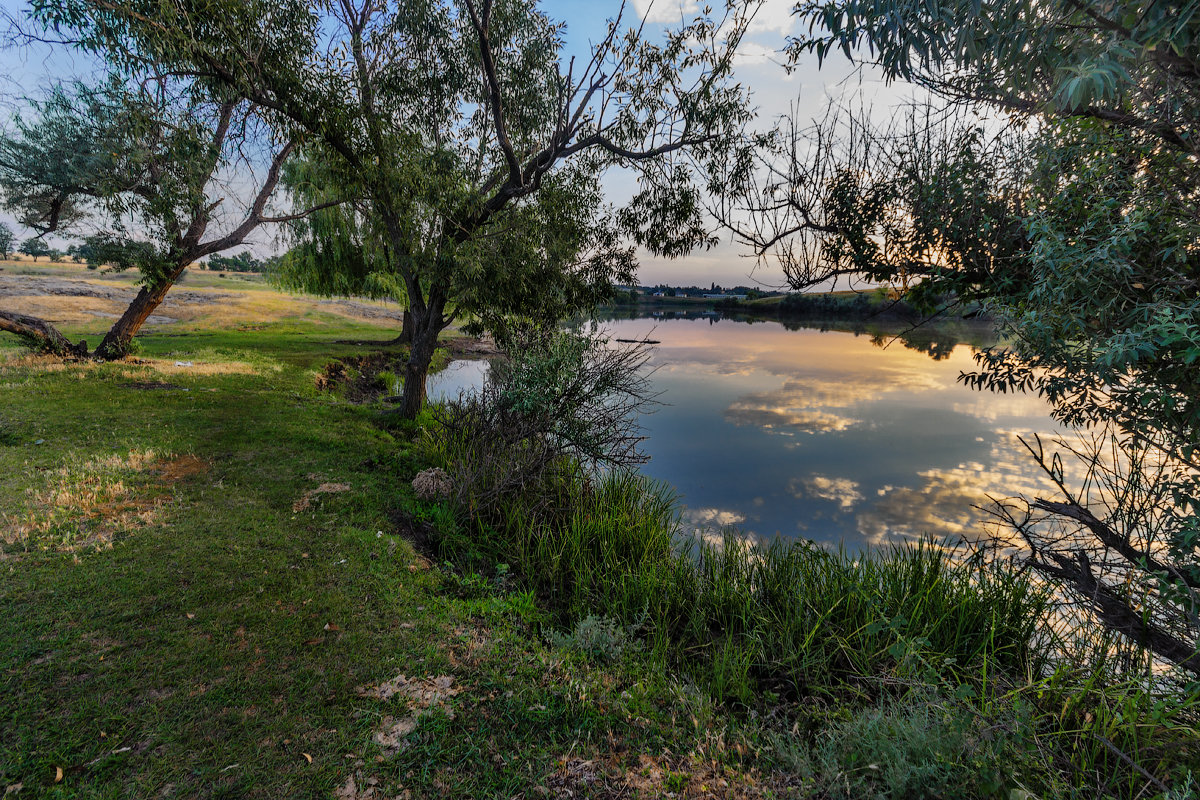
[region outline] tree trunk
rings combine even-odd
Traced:
[[[411,344],[413,340],[412,328],[413,328],[412,314],[411,310],[406,309],[403,313],[402,329],[399,335],[388,344],[394,345]]]
[[[87,352],[86,342],[82,341],[77,345],[73,345],[55,326],[39,318],[12,312],[0,311],[0,330],[7,331],[16,334],[39,350],[61,356],[70,355],[86,356]]]
[[[444,326],[440,309],[435,307],[411,312],[412,325],[411,329],[412,345],[409,359],[405,367],[403,392],[401,399],[400,413],[402,418],[413,419],[418,415],[426,400],[426,382],[429,366],[436,348],[438,335]]]
[[[184,264],[165,277],[163,281],[155,286],[143,286],[120,318],[110,329],[94,353],[95,357],[106,360],[113,360],[121,358],[128,354],[133,339],[147,319],[163,301],[171,288],[186,268]]]

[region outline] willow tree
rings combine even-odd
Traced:
[[[86,235],[91,259],[115,270],[136,269],[140,274],[140,289],[91,355],[108,360],[124,356],[137,333],[192,262],[238,245],[266,222],[292,217],[273,218],[266,211],[295,143],[272,141],[253,104],[229,92],[148,70],[143,80],[133,81],[115,74],[100,86],[58,86],[45,101],[32,102],[25,116],[15,117],[9,131],[0,137],[0,194],[6,207],[38,234]],[[86,342],[72,343],[47,321],[0,310],[0,329],[15,333],[43,350],[87,355]]]
[[[365,286],[347,270],[378,286],[401,288],[411,315],[412,349],[405,373],[402,413],[413,417],[423,404],[427,369],[440,331],[457,318],[470,318],[489,328],[586,304],[613,280],[627,278],[633,262],[630,242],[673,256],[712,242],[702,214],[701,190],[711,188],[707,176],[745,156],[734,152],[748,116],[743,90],[731,80],[732,56],[747,23],[746,9],[731,2],[718,16],[704,15],[652,42],[641,29],[612,21],[586,59],[563,56],[563,25],[548,18],[532,0],[422,0],[400,3],[359,0],[324,2],[245,0],[161,3],[154,0],[34,2],[37,18],[129,68],[147,64],[222,86],[270,111],[279,130],[306,136],[304,156],[319,179],[296,185],[305,195],[356,201],[300,230],[301,245],[291,273],[299,286]],[[634,170],[639,188],[626,208],[605,209],[599,201],[598,176],[611,166]]]

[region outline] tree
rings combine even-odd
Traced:
[[[82,249],[90,267],[103,264],[114,270],[138,269],[142,283],[138,293],[95,350],[93,356],[110,360],[125,355],[134,336],[192,262],[240,244],[259,226],[274,219],[265,212],[295,143],[278,143],[262,133],[259,111],[253,104],[186,79],[154,72],[144,80],[129,80],[114,72],[101,86],[56,87],[45,101],[31,103],[32,120],[16,117],[11,134],[0,137],[0,189],[6,206],[27,225],[42,232],[70,232],[86,225],[100,231],[86,237]],[[48,322],[29,329],[7,312],[0,311],[0,327],[52,350],[61,350],[62,335],[44,336]],[[256,161],[261,175],[244,210],[236,209],[237,198],[224,180],[232,169],[254,177]],[[70,347],[73,352],[86,353],[86,343]]]
[[[51,251],[48,245],[38,236],[28,238],[22,242],[19,252],[29,256],[36,262],[39,257],[49,255]]]
[[[697,175],[745,158],[731,151],[747,118],[742,90],[730,80],[732,55],[747,22],[742,8],[729,5],[721,18],[700,17],[654,44],[613,21],[585,63],[562,58],[562,27],[537,10],[532,0],[429,0],[392,6],[371,1],[175,4],[169,12],[151,0],[35,2],[37,18],[126,65],[153,62],[165,70],[203,76],[272,111],[275,125],[307,140],[289,186],[301,201],[352,200],[297,227],[297,245],[282,271],[289,284],[319,291],[364,291],[404,299],[411,316],[411,353],[406,367],[402,414],[414,417],[424,400],[426,373],[440,330],[461,317],[502,335],[513,320],[542,319],[588,305],[611,291],[612,282],[632,280],[633,256],[622,235],[661,254],[677,255],[712,242],[704,223]],[[640,190],[626,209],[606,209],[600,201],[598,175],[611,166],[629,167],[639,174]]]
[[[1035,119],[1015,169],[985,137],[957,127],[912,147],[893,138],[883,179],[833,168],[799,189],[794,157],[773,168],[785,195],[774,205],[760,192],[763,224],[748,231],[764,251],[807,236],[797,261],[803,281],[856,272],[880,281],[917,278],[916,291],[927,299],[946,292],[972,295],[998,316],[1014,344],[984,352],[968,383],[982,388],[1036,390],[1047,398],[1059,420],[1108,432],[1095,447],[1078,451],[1087,479],[1080,489],[1068,486],[1061,461],[1030,441],[1030,450],[1058,487],[1059,498],[1039,497],[996,510],[1027,541],[1029,564],[1076,595],[1102,623],[1162,658],[1199,675],[1200,491],[1196,443],[1200,438],[1200,250],[1200,168],[1196,161],[1200,98],[1200,11],[1178,3],[1102,3],[1071,0],[915,3],[839,0],[798,5],[797,12],[825,33],[792,44],[792,53],[869,52],[890,78],[916,81],[958,109],[1000,109],[1016,122]],[[861,220],[895,219],[879,236]]]
[[[0,223],[0,254],[6,260],[10,257],[15,241],[15,235],[7,225]]]
[[[266,268],[266,264],[253,256],[248,250],[232,256],[213,255],[208,262],[208,269],[213,270],[220,270],[236,272],[263,272]]]

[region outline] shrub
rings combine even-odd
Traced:
[[[590,614],[577,622],[573,630],[569,633],[549,632],[547,636],[548,643],[555,647],[577,651],[588,657],[601,661],[608,662],[617,660],[629,645],[631,640],[629,632],[617,622],[607,617]]]
[[[650,355],[646,346],[611,347],[607,339],[598,333],[555,330],[523,331],[506,348],[507,357],[494,363],[484,386],[478,393],[463,395],[443,408],[430,445],[440,452],[457,489],[457,502],[468,514],[487,514],[500,497],[522,491],[528,502],[547,498],[547,485],[561,472],[573,473],[576,465],[590,474],[601,468],[622,470],[646,460],[637,447],[643,439],[637,417],[654,401],[644,369]]]
[[[796,741],[792,736],[775,736],[774,747],[784,765],[801,776],[814,796],[836,800],[956,798],[995,797],[1011,783],[1028,745],[1019,739],[1021,726],[1016,719],[986,720],[970,709],[922,690],[877,707],[858,710],[821,731],[811,744]]]

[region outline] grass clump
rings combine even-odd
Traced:
[[[619,659],[632,642],[630,632],[616,621],[604,616],[590,614],[577,622],[573,630],[569,632],[550,631],[547,635],[547,642],[555,647],[579,652],[585,656],[603,662],[611,662]]]
[[[1000,796],[1012,772],[1013,752],[1029,749],[1021,739],[1019,721],[1013,716],[996,725],[964,705],[925,691],[919,691],[831,722],[810,741],[798,741],[794,735],[776,734],[771,741],[780,760],[802,779],[804,787],[811,795],[832,800],[911,800]]]
[[[4,417],[0,417],[0,446],[15,446],[21,443],[22,438],[17,425]]]

